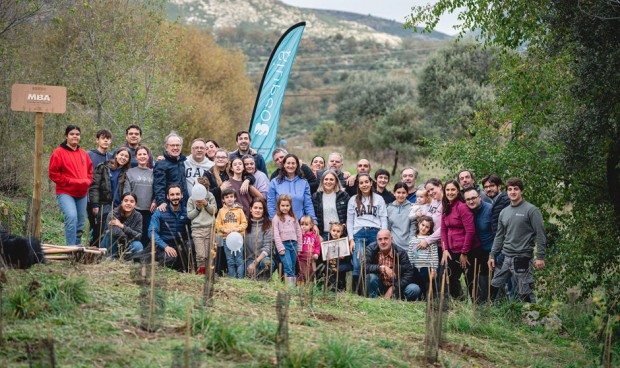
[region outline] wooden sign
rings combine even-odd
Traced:
[[[323,242],[322,241],[321,246],[322,256],[323,260],[327,260],[346,256],[350,255],[349,243],[347,238],[342,238]]]
[[[11,109],[14,111],[64,114],[66,110],[66,101],[67,91],[66,87],[56,86],[37,85],[15,84],[12,87],[11,102]]]

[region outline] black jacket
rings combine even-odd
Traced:
[[[349,195],[344,191],[339,191],[336,195],[336,207],[338,215],[339,220],[341,224],[346,224],[347,218],[347,208],[349,199]],[[324,227],[323,210],[323,192],[317,192],[312,195],[312,200],[314,209],[318,224],[317,225],[320,232],[323,232]],[[346,236],[346,227],[343,235]]]
[[[510,205],[510,199],[505,191],[499,194],[495,197],[492,205],[491,216],[491,220],[492,232],[494,238],[498,228],[498,224],[499,216],[502,210]]]
[[[414,282],[415,280],[415,271],[409,259],[406,251],[392,245],[392,250],[395,255],[394,259],[395,263],[391,270],[395,270],[396,276],[394,279],[394,288],[398,291],[398,295],[403,295],[406,286]],[[377,242],[374,242],[366,246],[366,273],[369,274],[373,273],[379,275],[379,269],[378,258],[380,250]]]
[[[96,167],[93,173],[93,180],[89,188],[89,202],[96,207],[101,205],[112,204],[114,199],[119,200],[122,194],[124,187],[125,178],[127,169],[122,169],[118,177],[117,193],[112,193],[111,185],[110,170],[107,162],[103,162]]]

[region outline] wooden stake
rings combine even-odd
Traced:
[[[37,111],[35,121],[35,139],[34,162],[34,184],[32,200],[32,206],[29,220],[28,233],[40,240],[41,220],[41,196],[42,174],[43,133],[44,127],[44,113]]]
[[[151,272],[150,289],[149,312],[148,320],[147,325],[147,330],[151,333],[151,324],[153,316],[154,310],[154,300],[155,278],[155,240],[154,236],[155,230],[153,227],[152,231],[151,244]]]
[[[472,288],[472,302],[473,302],[472,306],[472,310],[475,312],[476,307],[477,291],[477,287],[476,283],[477,279],[477,258],[475,258],[474,261],[474,276]]]
[[[490,324],[491,310],[491,289],[492,273],[493,271],[491,267],[489,267],[488,273],[489,277],[488,282],[488,304],[488,321]]]
[[[190,366],[190,350],[191,344],[190,346],[191,336],[191,307],[189,303],[187,305],[186,332],[185,350],[184,355],[184,366],[185,368],[189,368]]]

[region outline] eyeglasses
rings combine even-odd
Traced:
[[[475,196],[477,197],[466,198],[465,201],[468,202],[473,202],[479,198],[481,196]]]
[[[181,147],[181,144],[168,144],[169,147],[174,147],[172,148]]]

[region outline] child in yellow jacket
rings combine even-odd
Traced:
[[[228,268],[228,275],[231,277],[244,278],[244,255],[243,248],[234,252],[230,250],[226,243],[228,235],[233,232],[238,232],[241,236],[244,234],[248,224],[242,207],[236,201],[236,194],[233,188],[229,188],[222,191],[222,197],[223,207],[219,210],[216,221],[215,230],[220,240],[220,244],[223,244]]]

